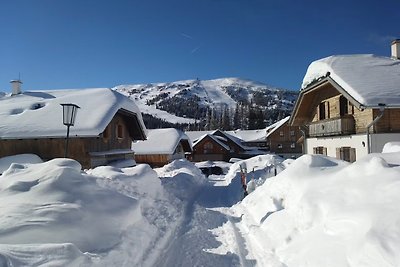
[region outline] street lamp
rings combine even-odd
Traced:
[[[69,132],[70,126],[73,126],[75,121],[77,110],[77,108],[81,108],[78,105],[70,103],[66,103],[68,104],[61,104],[61,105],[63,108],[63,123],[66,127],[67,125],[67,131],[65,149],[65,154],[64,156],[66,159],[68,152]]]

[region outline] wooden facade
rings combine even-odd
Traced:
[[[290,125],[303,127],[307,138],[313,139],[313,147],[308,148],[309,153],[330,155],[334,154],[337,158],[352,162],[356,161],[358,153],[356,147],[361,147],[360,154],[365,154],[368,147],[368,142],[373,142],[367,138],[368,127],[370,124],[369,134],[375,134],[400,133],[400,108],[385,108],[382,118],[377,121],[376,124],[371,124],[381,113],[380,108],[366,108],[359,103],[350,95],[343,90],[328,77],[320,82],[309,87],[302,91],[297,102],[290,121]],[[317,144],[320,139],[322,144],[327,137],[336,147],[330,149],[335,151],[328,152],[325,146]],[[357,136],[358,143],[354,143],[356,138],[350,138]]]
[[[229,148],[216,141],[216,140],[209,135],[207,135],[201,140],[193,146],[193,151],[190,160],[197,162],[210,160],[213,161],[227,161],[231,158]]]
[[[272,152],[283,157],[288,158],[293,157],[297,157],[302,154],[302,144],[297,142],[301,138],[301,133],[299,127],[295,126],[289,126],[288,122],[286,122],[278,128],[273,131],[272,133],[267,136],[267,143],[269,147],[270,152]]]
[[[68,157],[76,160],[81,163],[83,168],[88,168],[106,164],[109,162],[116,160],[133,158],[133,152],[131,149],[132,135],[133,127],[138,127],[138,123],[131,124],[132,119],[122,112],[118,112],[113,118],[107,127],[104,132],[95,137],[78,137],[70,136],[68,148]],[[18,154],[29,153],[36,154],[44,160],[47,160],[60,157],[64,157],[65,149],[65,138],[33,138],[31,139],[0,139],[0,157],[10,156]]]
[[[241,140],[231,135],[225,133],[219,130],[215,130],[215,131],[205,136],[199,141],[194,143],[193,150],[192,154],[188,157],[190,161],[191,160],[196,162],[209,160],[214,161],[224,161],[228,162],[232,158],[237,158],[246,159],[255,155],[251,154],[248,154],[246,148],[241,144]]]
[[[135,157],[135,161],[138,163],[144,163],[148,164],[152,167],[161,167],[175,160],[180,159],[184,159],[185,157],[185,153],[188,153],[192,152],[192,149],[188,141],[189,140],[180,140],[180,141],[176,148],[174,152],[170,153],[148,154],[136,154]]]
[[[316,106],[312,112],[313,116],[309,125],[310,129],[315,125],[321,125],[321,131],[316,130],[311,134],[315,136],[337,135],[352,134],[365,134],[368,126],[380,113],[379,109],[360,109],[353,105],[344,95],[337,92],[337,95],[326,99],[322,98],[320,103]],[[376,123],[378,124],[372,126],[370,130],[371,133],[400,133],[400,109],[386,109],[382,118]],[[331,126],[330,134],[324,134],[324,130],[330,127],[334,122],[336,126]]]

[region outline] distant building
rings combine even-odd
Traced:
[[[170,128],[163,129],[156,129],[148,130],[147,140],[134,142],[131,146],[135,152],[135,159],[137,163],[146,163],[153,167],[160,167],[177,159],[184,159],[186,155],[192,153],[192,145],[187,135],[178,129]]]
[[[253,147],[248,147],[242,144],[242,140],[237,137],[220,130],[213,130],[215,131],[191,132],[187,132],[187,134],[191,139],[193,143],[193,152],[189,158],[191,160],[196,162],[203,161],[211,160],[216,161],[228,161],[232,158],[239,158],[246,159],[256,155],[264,154],[265,152]]]
[[[392,57],[384,57],[372,55],[356,55],[332,56],[315,61],[310,65],[304,78],[301,91],[290,119],[290,126],[300,126],[305,134],[304,145],[305,153],[314,154],[322,154],[352,162],[372,152],[381,152],[385,143],[392,141],[400,141],[400,39],[392,42]]]
[[[134,152],[131,148],[132,140],[146,140],[146,130],[139,110],[133,101],[119,93],[107,88],[86,89],[78,90],[63,90],[22,92],[19,84],[14,84],[13,93],[0,96],[0,157],[26,153],[35,154],[46,160],[64,156],[65,146],[66,128],[63,124],[63,116],[61,104],[66,103],[73,103],[80,106],[76,118],[75,125],[70,128],[70,136],[68,157],[72,158],[80,162],[84,168],[88,168],[106,164],[113,161],[134,158]]]
[[[268,150],[266,141],[267,131],[268,127],[263,129],[249,130],[240,130],[242,129],[231,131],[227,131],[227,133],[240,139],[242,144],[248,147],[252,147],[257,148],[261,150],[267,151]]]
[[[301,133],[299,127],[295,126],[290,126],[288,122],[290,117],[287,117],[275,123],[267,128],[266,141],[269,152],[276,154],[284,158],[297,158],[302,155],[303,148],[302,147],[302,143],[297,141],[301,138]]]

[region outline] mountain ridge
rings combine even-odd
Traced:
[[[220,78],[211,80],[202,80],[196,79],[162,83],[134,84],[127,84],[116,86],[113,89],[133,99],[143,113],[167,122],[175,124],[196,124],[205,127],[207,123],[210,124],[211,116],[218,117],[227,116],[231,116],[229,120],[233,120],[233,115],[240,108],[246,109],[242,113],[250,113],[250,109],[258,113],[258,120],[273,122],[277,120],[279,116],[283,117],[288,115],[293,108],[298,92],[280,88],[253,81],[248,79],[234,78]],[[226,126],[217,128],[230,128],[235,125]],[[242,125],[240,127],[249,128],[249,125]],[[220,125],[213,125],[216,127]]]

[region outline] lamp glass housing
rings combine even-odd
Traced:
[[[63,124],[67,126],[72,126],[74,125],[77,111],[78,108],[80,108],[78,105],[69,103],[67,104],[61,104],[63,108]]]

